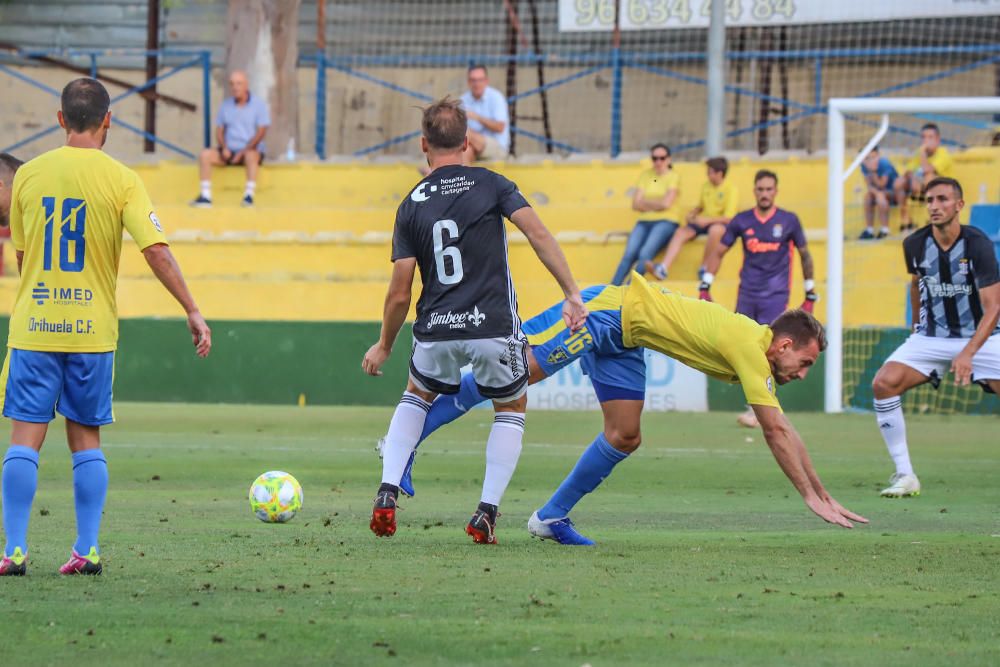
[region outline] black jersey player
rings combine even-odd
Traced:
[[[561,249],[512,181],[485,168],[462,166],[462,156],[467,144],[467,117],[457,102],[445,99],[429,106],[422,116],[422,145],[432,172],[399,204],[392,246],[393,273],[385,302],[380,340],[366,353],[362,365],[366,372],[375,376],[389,355],[409,309],[414,272],[419,268],[423,287],[418,301],[408,385],[390,422],[384,449],[382,483],[377,494],[370,527],[377,536],[391,536],[396,530],[395,513],[399,482],[410,455],[419,439],[430,404],[438,394],[453,394],[459,391],[462,367],[470,364],[479,391],[494,402],[496,416],[486,447],[486,465],[481,502],[465,530],[477,543],[494,543],[497,507],[514,471],[521,450],[528,379],[525,338],[517,311],[517,301],[508,263],[504,217],[510,220],[526,237],[541,261],[556,279],[565,296],[563,315],[568,326],[576,331],[588,314]]]

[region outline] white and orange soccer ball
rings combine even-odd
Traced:
[[[263,522],[272,523],[283,523],[291,520],[301,508],[303,503],[303,493],[300,483],[291,475],[282,471],[270,471],[264,473],[257,478],[250,487],[249,496],[250,507],[255,516]]]

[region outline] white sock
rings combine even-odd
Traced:
[[[524,413],[501,412],[496,415],[487,443],[486,454],[486,468],[481,499],[482,502],[498,506],[516,468],[521,451],[525,419]]]
[[[423,430],[425,419],[431,405],[411,392],[404,392],[390,423],[383,451],[383,471],[382,482],[398,486],[410,455],[413,451]]]
[[[245,188],[245,196],[249,195],[249,196],[253,197],[255,190],[255,185],[256,185],[255,181],[251,181],[247,180]]]
[[[895,464],[897,474],[913,474],[913,469],[910,461],[906,439],[906,431],[901,397],[898,396],[886,399],[874,399],[874,406],[878,424],[889,453]]]
[[[207,199],[211,199],[212,194],[211,191],[211,180],[205,180],[200,182],[200,192],[201,196]]]

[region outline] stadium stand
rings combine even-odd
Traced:
[[[419,180],[411,165],[333,164],[275,165],[262,173],[256,210],[221,204],[205,211],[187,206],[193,175],[189,165],[166,162],[137,167],[156,203],[177,254],[206,309],[223,319],[368,321],[380,303],[390,271],[389,246],[396,205]],[[562,243],[582,285],[608,282],[621,252],[621,240],[606,241],[607,232],[627,230],[634,220],[626,204],[639,164],[598,160],[580,163],[492,164],[516,182]],[[804,223],[816,263],[821,293],[826,263],[825,160],[790,158],[779,160],[735,159],[729,176],[741,186],[741,209],[753,206],[749,184],[757,168],[774,169],[780,176],[779,205],[797,212]],[[867,279],[848,288],[864,291],[883,290],[879,299],[852,299],[850,312],[845,313],[847,326],[903,326],[905,281],[898,236],[864,245],[853,268]],[[125,252],[122,261],[121,309],[123,317],[161,316],[173,312],[170,300],[155,287],[138,252]],[[558,299],[558,293],[517,233],[512,234],[512,262],[523,312],[534,312]],[[983,173],[995,173],[1000,164],[1000,148],[978,148],[956,155],[956,174],[972,197],[978,192]],[[682,252],[668,285],[689,295],[697,292],[696,273],[702,250],[701,239]],[[738,246],[731,261],[726,262],[714,290],[717,301],[734,304],[740,259]],[[242,188],[242,173],[222,170],[212,176],[219,201],[237,200]],[[12,250],[6,246],[7,276],[0,281],[1,298],[12,298],[15,287]],[[677,164],[685,183],[700,183],[704,167],[699,163]],[[686,187],[682,194],[685,206],[693,206],[698,188]],[[853,224],[861,225],[860,199],[854,198]],[[796,274],[793,298],[798,298],[802,278]],[[234,283],[247,297],[232,299]],[[991,182],[989,196],[995,198],[997,185]]]

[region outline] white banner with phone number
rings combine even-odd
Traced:
[[[724,0],[726,4],[726,26],[752,26],[881,21],[903,19],[1000,15],[1000,0],[781,0]],[[559,0],[559,32],[606,31],[614,28],[616,1],[619,5],[620,27],[625,30],[708,28],[711,0]]]
[[[705,375],[659,353],[646,350],[646,388],[645,409],[657,411],[708,411],[707,389],[707,379]],[[600,410],[600,406],[588,377],[582,373],[581,366],[577,363],[569,366],[558,373],[529,388],[528,410]]]

